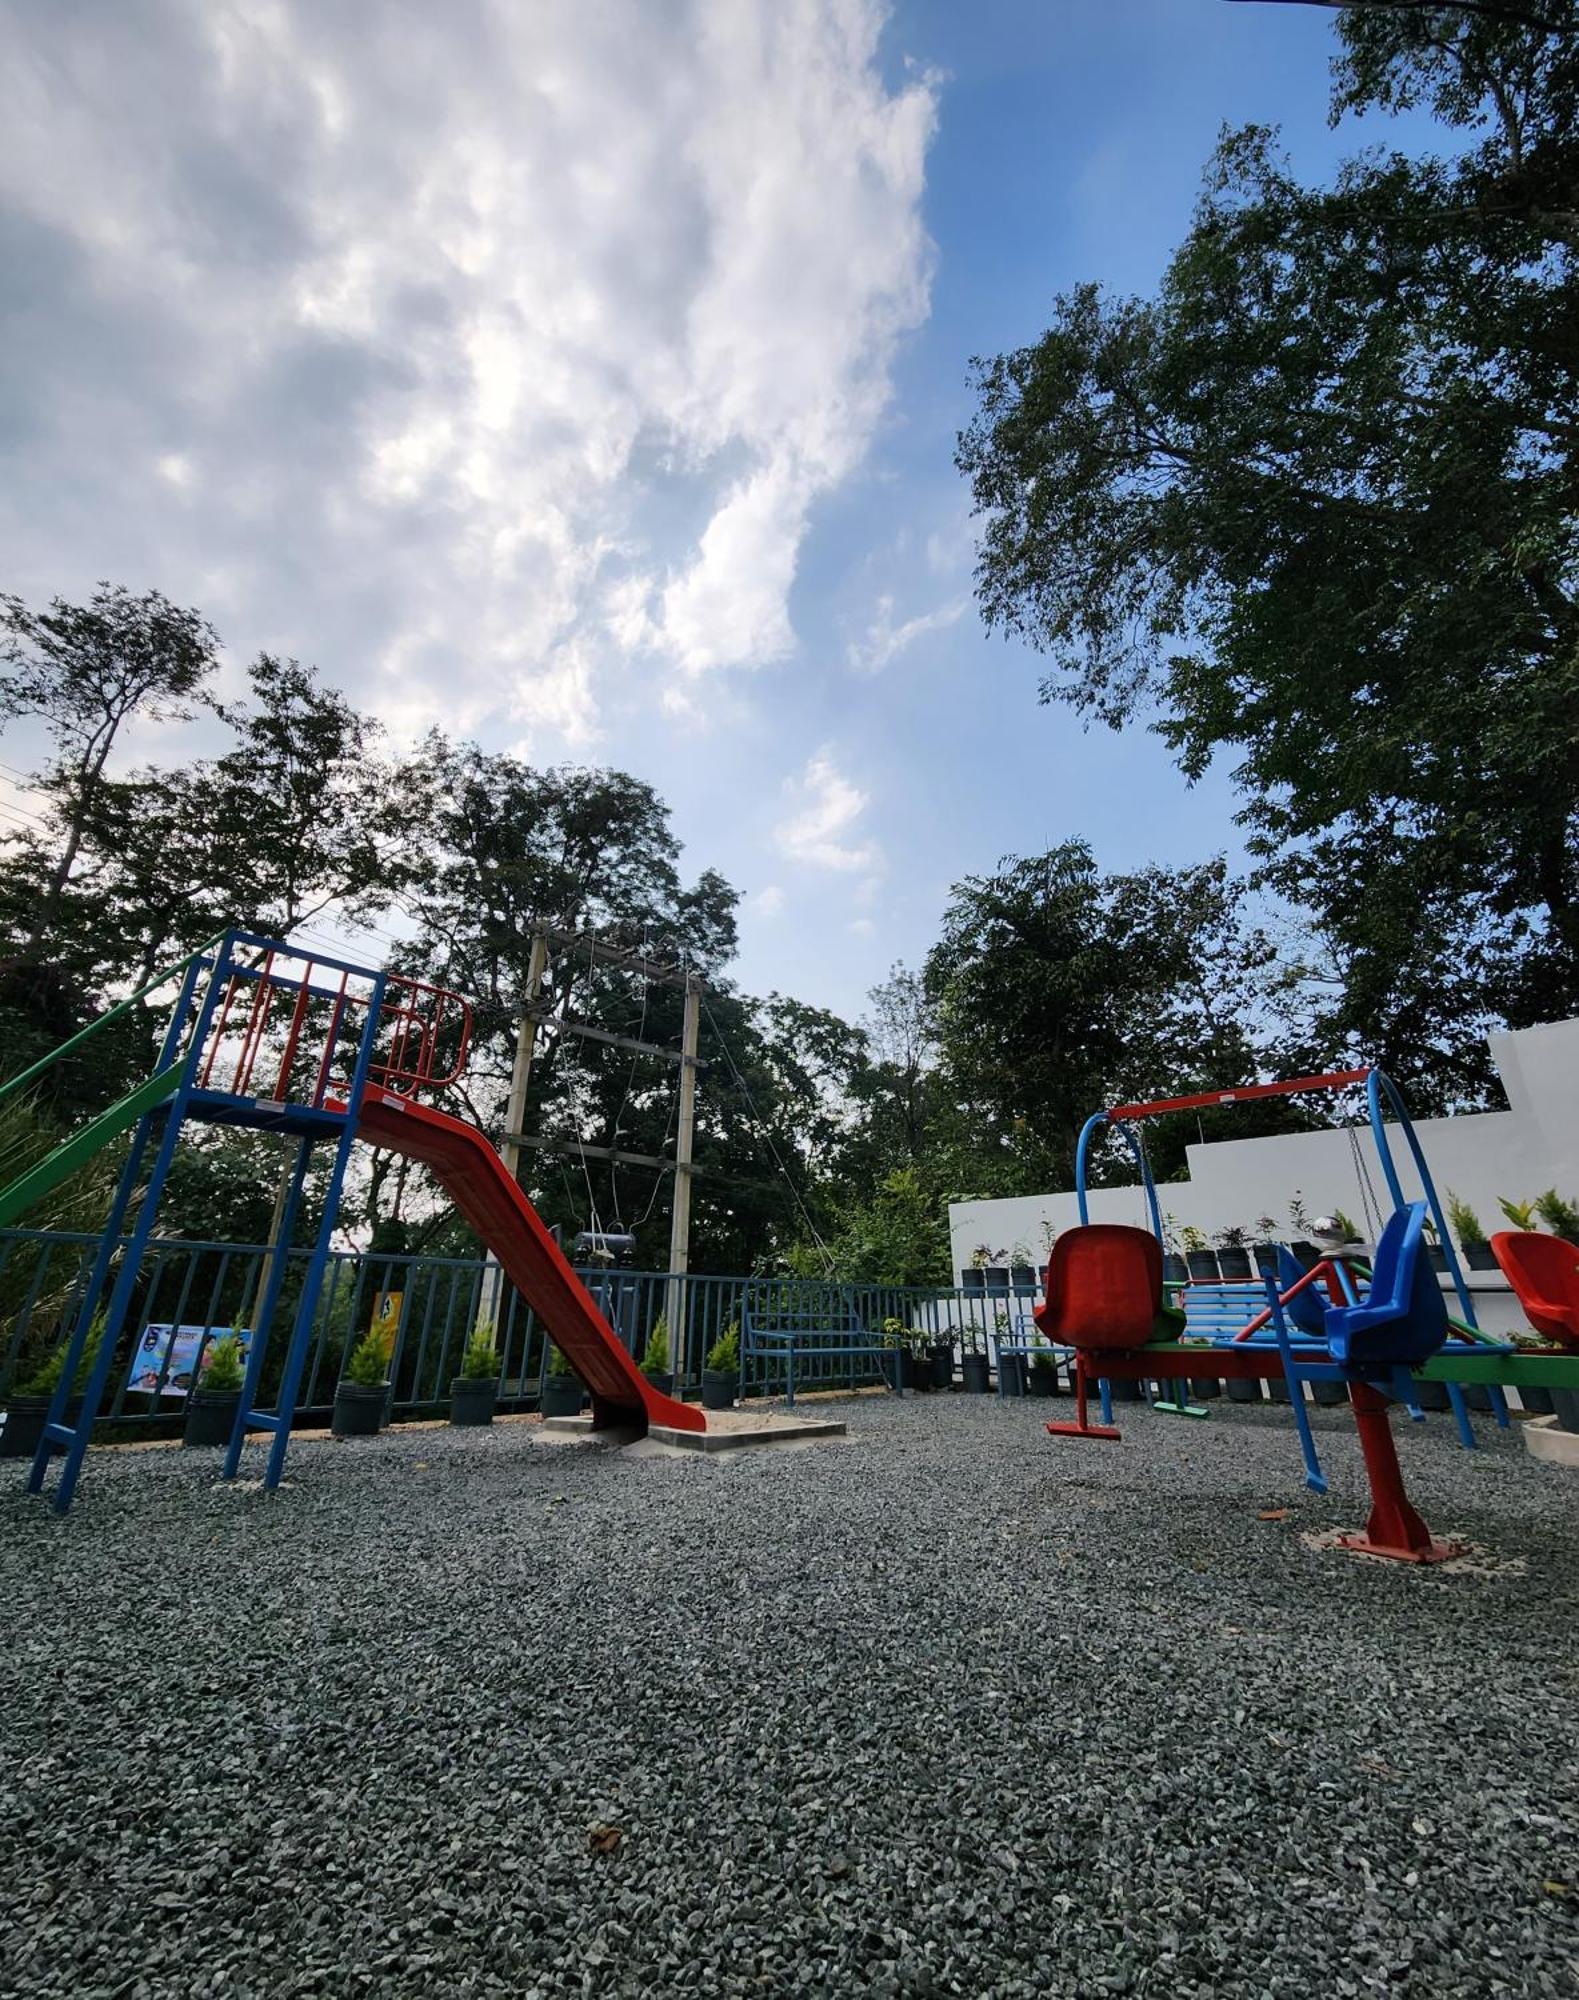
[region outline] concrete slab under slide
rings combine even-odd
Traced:
[[[764,1446],[798,1444],[845,1437],[847,1426],[840,1420],[804,1418],[774,1411],[735,1410],[709,1413],[707,1432],[684,1432],[660,1425],[650,1425],[646,1442],[671,1448],[710,1455]],[[590,1416],[544,1418],[541,1428],[545,1434],[572,1437],[593,1436]],[[627,1434],[616,1432],[604,1434],[623,1441]]]

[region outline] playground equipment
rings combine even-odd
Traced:
[[[1310,1487],[1326,1491],[1304,1403],[1303,1382],[1342,1384],[1355,1417],[1374,1501],[1365,1532],[1344,1539],[1356,1551],[1417,1562],[1441,1561],[1457,1551],[1436,1541],[1406,1498],[1388,1416],[1389,1396],[1420,1414],[1416,1379],[1446,1383],[1464,1442],[1473,1443],[1460,1385],[1486,1383],[1501,1421],[1508,1421],[1502,1386],[1579,1387],[1579,1355],[1522,1353],[1482,1335],[1424,1156],[1396,1086],[1378,1070],[1358,1070],[1120,1107],[1087,1120],[1076,1155],[1080,1228],[1059,1238],[1059,1246],[1089,1238],[1088,1251],[1070,1250],[1068,1267],[1086,1270],[1072,1305],[1050,1291],[1039,1322],[1077,1350],[1078,1421],[1045,1426],[1051,1434],[1113,1440],[1110,1380],[1182,1380],[1193,1374],[1286,1380]],[[1261,1309],[1240,1329],[1174,1339],[1141,1332],[1146,1299],[1163,1309],[1161,1217],[1145,1154],[1128,1127],[1145,1117],[1253,1098],[1356,1085],[1365,1083],[1370,1122],[1395,1211],[1382,1227],[1370,1273],[1334,1254],[1304,1272],[1284,1253],[1278,1277],[1263,1276]],[[1089,1223],[1086,1173],[1091,1138],[1110,1121],[1122,1131],[1141,1173],[1153,1231]],[[1451,1319],[1423,1249],[1428,1214],[1434,1218],[1464,1318]],[[1421,1202],[1405,1201],[1383,1116],[1391,1109],[1409,1146],[1424,1192]],[[1098,1301],[1121,1295],[1134,1301],[1123,1329],[1104,1319]],[[1563,1297],[1579,1307],[1579,1257],[1569,1247]],[[1087,1377],[1101,1385],[1102,1423],[1087,1420]],[[1544,1283],[1560,1288],[1547,1252],[1541,1252]],[[1553,1325],[1579,1326],[1546,1298]],[[1534,1261],[1514,1251],[1508,1261],[1528,1272]]]
[[[1562,1348],[1579,1349],[1579,1250],[1563,1238],[1535,1232],[1502,1232],[1491,1237],[1492,1252],[1512,1287],[1531,1326]]]
[[[279,1485],[347,1166],[358,1139],[425,1162],[531,1307],[592,1395],[594,1427],[659,1423],[683,1430],[706,1429],[700,1411],[652,1389],[571,1269],[538,1215],[479,1130],[416,1099],[458,1081],[470,1050],[471,1010],[460,996],[423,981],[298,951],[277,940],[227,930],[1,1088],[0,1096],[23,1089],[128,1008],[178,981],[178,993],[151,1078],[0,1191],[0,1227],[128,1130],[133,1139],[80,1301],[28,1485],[41,1493],[53,1456],[64,1456],[53,1504],[63,1513],[71,1503],[170,1166],[187,1119],[278,1132],[296,1146],[251,1343],[240,1406],[224,1462],[224,1477],[235,1477],[249,1431],[270,1434],[264,1485]],[[262,1411],[256,1404],[312,1150],[319,1143],[333,1147],[324,1208],[296,1311],[275,1408]],[[75,1422],[67,1422],[67,1403],[107,1286],[106,1320]],[[111,1271],[135,1202],[135,1214],[111,1285]]]

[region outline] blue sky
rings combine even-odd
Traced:
[[[1080,832],[1110,868],[1234,849],[1231,791],[1221,774],[1187,790],[1152,737],[1095,733],[1036,703],[1037,659],[982,631],[970,598],[971,529],[952,444],[970,410],[967,359],[1035,338],[1054,292],[1085,279],[1147,291],[1187,224],[1201,169],[1222,123],[1280,123],[1300,171],[1319,179],[1356,136],[1326,128],[1331,16],[1320,10],[1196,0],[955,5],[943,0],[704,0],[663,8],[388,4],[375,11],[185,0],[22,1],[13,11],[13,116],[0,148],[9,391],[0,396],[6,586],[31,597],[84,592],[102,575],[203,606],[239,663],[260,648],[299,654],[407,735],[435,722],[538,760],[616,763],[658,785],[694,870],[716,866],[745,892],[739,979],[853,1013],[891,964],[926,952],[953,880]]]

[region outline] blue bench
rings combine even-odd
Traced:
[[[862,1359],[876,1363],[874,1372],[892,1386],[892,1350],[868,1329],[851,1288],[794,1281],[764,1280],[747,1286],[741,1317],[740,1395],[743,1400],[752,1393],[773,1393],[774,1384],[781,1383],[787,1404],[794,1407],[796,1375],[819,1382],[833,1378],[821,1365],[826,1362],[841,1363],[851,1387],[856,1386],[856,1363]]]

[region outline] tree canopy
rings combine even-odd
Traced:
[[[1211,162],[1193,225],[1154,299],[1114,299],[1085,284],[1056,300],[1050,328],[1034,345],[978,364],[979,407],[957,454],[983,521],[977,588],[986,617],[1049,654],[1044,696],[1115,727],[1140,718],[1161,732],[1190,776],[1229,754],[1266,880],[1314,913],[1343,979],[1325,997],[1315,1036],[1336,1047],[1360,1037],[1435,1103],[1475,1096],[1485,1075],[1456,1020],[1546,1018],[1579,1005],[1579,548],[1574,535],[1579,392],[1579,122],[1579,29],[1571,0],[1550,0],[1551,33],[1479,11],[1366,7],[1342,15],[1333,112],[1425,106],[1460,142],[1440,158],[1374,150],[1349,160],[1330,187],[1301,186],[1263,127],[1226,133]],[[1450,1013],[1432,998],[1442,961],[1456,968]]]

